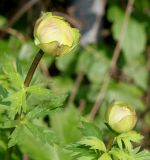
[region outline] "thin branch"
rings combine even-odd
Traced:
[[[67,105],[65,106],[67,106],[72,102],[74,101],[76,95],[82,81],[84,76],[84,73],[83,72],[79,72],[79,74],[78,74],[76,79],[75,82],[74,86],[73,87],[70,95],[68,99]]]
[[[19,32],[16,30],[12,28],[0,28],[0,32],[2,32],[10,34],[17,37],[23,44],[27,39],[27,37],[20,32]]]
[[[81,115],[82,115],[83,112],[85,108],[85,100],[83,99],[81,99],[79,103],[79,104],[78,108]]]
[[[127,8],[126,9],[125,16],[122,27],[120,33],[119,39],[114,50],[114,51],[111,63],[111,68],[112,70],[110,71],[114,71],[116,68],[117,61],[119,57],[121,49],[121,46],[124,40],[125,35],[128,25],[129,18],[131,14],[133,6],[134,0],[128,0]]]
[[[29,158],[27,154],[24,154],[23,156],[23,160],[29,160]]]
[[[50,74],[47,66],[44,60],[41,60],[39,64],[39,66],[42,72],[46,78],[49,78],[50,76]]]
[[[125,34],[127,29],[129,18],[131,14],[134,1],[135,0],[128,0],[127,8],[126,9],[125,16],[122,26],[120,33],[119,39],[114,50],[113,55],[110,66],[109,70],[104,79],[103,82],[102,86],[100,90],[96,101],[89,115],[90,120],[91,119],[94,119],[96,115],[97,111],[98,113],[99,108],[102,103],[104,98],[111,79],[111,74],[115,72],[118,58],[119,58],[120,53],[121,49],[121,46],[124,40]]]
[[[12,18],[12,20],[11,18],[8,25],[9,27],[14,25],[17,20],[25,13],[34,5],[40,0],[31,0],[28,2],[20,9],[18,11]]]

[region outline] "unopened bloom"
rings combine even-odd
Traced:
[[[35,44],[36,45],[43,51],[52,55],[58,56],[66,54],[76,47],[79,42],[80,33],[79,33],[78,29],[72,28],[69,24],[69,23],[65,21],[63,17],[51,15],[53,14],[49,12],[45,13],[42,14],[42,15],[37,21],[34,28],[34,32]]]
[[[114,130],[119,133],[126,132],[132,130],[136,123],[137,119],[136,113],[133,107],[128,104],[123,102],[114,102],[112,103],[111,103],[108,107],[106,111],[106,120],[109,126]]]

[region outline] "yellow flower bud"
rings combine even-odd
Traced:
[[[111,103],[108,107],[106,111],[106,120],[109,126],[115,131],[119,133],[126,132],[132,130],[136,123],[137,119],[136,113],[134,109],[129,104],[122,102],[115,102]]]
[[[48,53],[52,55],[58,56],[66,54],[76,47],[79,42],[80,34],[78,30],[78,29],[73,28],[65,21],[63,17],[55,16],[51,14],[53,13],[48,12],[47,13],[43,13],[42,15],[37,21],[35,25],[34,30],[35,45],[36,45],[44,52]]]

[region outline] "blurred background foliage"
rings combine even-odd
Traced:
[[[13,156],[13,160],[19,160],[23,153],[28,153],[33,159],[48,160],[48,157],[54,160],[58,159],[63,160],[71,160],[70,156],[65,152],[62,146],[78,140],[81,136],[78,128],[80,124],[80,116],[86,117],[90,114],[99,94],[101,89],[105,83],[105,78],[108,74],[109,82],[107,88],[104,92],[104,96],[101,101],[98,112],[94,118],[94,122],[103,132],[106,136],[107,130],[104,124],[104,113],[108,103],[114,100],[126,101],[135,107],[139,118],[136,128],[145,137],[142,146],[150,150],[150,0],[141,1],[135,0],[133,6],[131,16],[129,17],[127,27],[122,31],[126,33],[120,47],[121,50],[116,65],[115,70],[111,70],[110,67],[116,44],[120,39],[120,33],[125,17],[125,13],[128,1],[124,0],[46,0],[1,0],[0,5],[0,85],[3,84],[6,88],[10,87],[3,72],[12,69],[17,57],[23,69],[23,76],[25,77],[31,63],[38,50],[33,41],[33,28],[36,20],[42,11],[50,11],[57,15],[63,16],[70,22],[73,27],[79,28],[82,34],[80,47],[77,48],[76,53],[69,54],[63,57],[55,59],[46,54],[42,60],[34,77],[32,83],[36,84],[40,84],[56,93],[69,95],[64,105],[64,109],[59,110],[43,118],[59,140],[60,144],[55,146],[45,145],[43,148],[40,141],[36,142],[34,138],[27,134],[24,138],[23,147],[16,147]],[[0,157],[4,157],[3,152],[6,148],[6,144],[4,142],[5,136],[0,130]],[[43,125],[43,120],[37,120],[37,123]]]

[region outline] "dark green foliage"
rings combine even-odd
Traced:
[[[150,88],[149,67],[150,17],[149,11],[150,9],[150,0],[141,1],[135,0],[133,9],[128,21],[128,25],[123,42],[122,41],[120,55],[118,59],[116,72],[112,75],[102,103],[93,122],[89,121],[88,116],[98,96],[104,82],[104,77],[108,74],[115,46],[119,38],[120,33],[125,16],[125,9],[128,1],[108,0],[105,9],[105,14],[102,19],[99,31],[100,38],[97,43],[84,46],[78,48],[76,53],[71,53],[65,56],[58,58],[54,58],[47,54],[43,57],[40,64],[37,69],[29,87],[24,87],[24,81],[27,72],[34,57],[39,50],[34,44],[33,38],[28,35],[33,31],[34,15],[38,16],[38,9],[43,10],[43,6],[46,9],[58,10],[67,14],[71,13],[66,6],[54,6],[45,1],[38,3],[28,10],[12,28],[18,33],[9,32],[6,27],[6,32],[1,31],[1,29],[9,24],[9,18],[0,15],[0,160],[5,160],[7,156],[8,148],[12,149],[11,160],[18,160],[23,159],[23,155],[27,154],[31,160],[150,160],[149,146],[150,142],[149,134],[150,132],[150,96],[149,92]],[[124,101],[132,105],[136,110],[138,117],[138,121],[135,130],[138,132],[132,131],[120,134],[115,133],[106,127],[105,122],[105,112],[108,104],[114,100],[119,101]],[[77,89],[74,100],[68,103],[68,97]],[[83,75],[80,83],[77,88],[76,84],[81,73]],[[16,1],[16,3],[21,4],[28,3],[21,1]],[[7,5],[8,10],[16,7]],[[5,0],[2,0],[1,5],[2,7]],[[67,0],[62,0],[65,2],[70,2]],[[15,26],[19,27],[18,31]],[[91,10],[91,8],[86,9]]]

